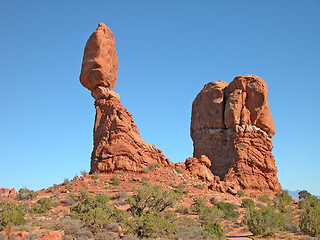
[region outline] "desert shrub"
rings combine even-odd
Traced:
[[[87,173],[87,171],[85,170],[81,170],[80,173],[81,176],[85,176]]]
[[[223,217],[224,217],[224,213],[219,209],[215,206],[213,207],[209,207],[201,208],[198,212],[199,219],[203,222],[209,222],[207,221],[214,222],[220,222]]]
[[[309,211],[310,209],[319,205],[320,205],[320,198],[319,200],[316,196],[312,196],[312,195],[306,198],[302,198],[304,199],[300,200],[299,204],[299,208],[305,210],[305,211]]]
[[[92,178],[96,180],[100,179],[99,178],[100,172],[99,171],[95,171],[92,175]]]
[[[119,239],[118,235],[114,234],[116,233],[106,231],[103,231],[99,232],[96,234],[94,239],[97,240],[103,240],[107,239],[110,240],[114,240]]]
[[[168,208],[173,206],[180,197],[178,194],[173,191],[169,190],[163,190],[161,186],[155,185],[147,185],[147,186],[139,190],[138,193],[132,195],[128,198],[128,202],[130,206],[129,211],[134,215],[142,215],[142,213],[154,213],[161,212]]]
[[[81,217],[82,216],[89,212],[91,209],[100,208],[104,210],[113,210],[114,208],[110,203],[109,205],[110,198],[107,196],[100,195],[94,196],[90,194],[88,194],[79,202],[70,208],[71,213],[78,215]]]
[[[199,213],[201,211],[207,207],[207,205],[204,199],[200,198],[196,199],[195,198],[195,203],[193,207],[195,210],[195,211]]]
[[[182,174],[182,170],[178,168],[175,168],[175,171],[180,174]]]
[[[255,203],[252,199],[248,198],[244,198],[246,199],[242,199],[241,207],[244,208],[251,210],[255,209]]]
[[[31,240],[40,239],[41,236],[37,233],[31,233],[29,234],[24,237],[23,236],[23,240]]]
[[[78,218],[94,233],[96,233],[107,226],[108,224],[112,222],[112,218],[115,214],[115,210],[114,206],[109,203],[110,199],[108,196],[94,196],[90,194],[85,198],[70,208],[71,214],[73,218]]]
[[[175,224],[166,219],[154,214],[150,214],[142,213],[141,215],[137,215],[132,219],[130,220],[129,225],[130,229],[129,232],[131,233],[135,233],[137,234],[139,238],[153,238],[164,237],[169,238],[173,237],[176,231],[176,227]]]
[[[181,195],[185,193],[185,185],[182,183],[181,183],[177,185],[174,191],[179,194]]]
[[[64,178],[64,180],[62,184],[63,185],[68,185],[70,181],[68,178]]]
[[[224,231],[219,223],[215,222],[207,221],[206,223],[205,221],[203,232],[202,230],[202,235],[212,237],[214,239],[219,239],[223,237],[224,235]]]
[[[129,234],[124,236],[123,235],[122,240],[138,240],[138,238],[136,236]]]
[[[318,203],[316,203],[308,208],[304,208],[303,210],[304,210],[300,217],[300,228],[303,233],[314,237],[320,235],[320,206],[319,202],[320,200],[318,200]],[[303,201],[307,200],[309,199],[305,199]],[[309,200],[311,198],[310,196]]]
[[[141,180],[142,185],[143,184],[147,184],[149,182],[149,178],[147,177],[142,177]]]
[[[273,233],[283,229],[284,225],[284,219],[281,213],[275,211],[273,208],[269,207],[262,207],[261,209],[257,210],[252,210],[245,216],[245,220],[248,227],[251,232],[255,235],[272,235]]]
[[[92,231],[90,232],[96,233],[101,230],[105,228],[107,225],[111,223],[111,221],[112,213],[108,212],[109,211],[104,211],[104,209],[97,207],[99,208],[90,209],[86,214],[81,217],[82,222]]]
[[[234,210],[235,208],[236,207],[232,204],[227,202],[220,202],[215,205],[218,209],[220,209],[224,214],[224,219],[234,218],[238,218],[239,217],[239,213]]]
[[[202,184],[201,183],[197,183],[194,187],[199,189],[202,190],[204,189]]]
[[[22,207],[20,206],[18,206],[14,203],[9,202],[0,200],[0,231],[4,230],[4,228],[11,224],[18,225],[22,225],[26,223],[26,222],[22,214]]]
[[[300,191],[298,194],[299,196],[299,200],[306,199],[310,198],[312,196],[308,191],[304,190]]]
[[[175,220],[176,227],[177,225],[180,228],[190,228],[195,227],[201,225],[198,222],[191,218],[185,217],[180,217]]]
[[[25,187],[20,189],[19,189],[17,197],[18,200],[31,200],[38,196],[38,193],[32,190],[30,190]]]
[[[149,164],[145,169],[144,167],[143,172],[146,173],[147,173],[154,170],[155,166],[154,164]]]
[[[289,195],[287,191],[284,191],[280,193],[277,193],[275,198],[273,199],[274,207],[280,211],[281,212],[288,212],[289,210],[288,206],[289,207],[292,201],[292,197],[290,196]]]
[[[47,198],[41,198],[36,202],[31,205],[32,212],[35,213],[44,213],[49,211],[54,205],[53,201],[51,199]]]
[[[201,240],[209,238],[209,237],[206,238],[202,233],[203,229],[199,227],[194,227],[196,228],[187,228],[178,230],[174,237],[175,240],[191,240],[189,239],[196,240]],[[210,239],[212,239],[211,237]]]
[[[268,195],[261,195],[263,196],[259,196],[258,199],[259,201],[265,203],[269,203],[270,201],[270,199]]]
[[[118,177],[114,175],[112,178],[112,185],[115,186],[119,186],[121,182],[118,178]]]
[[[240,189],[240,190],[237,191],[237,195],[240,197],[244,197],[244,191]]]

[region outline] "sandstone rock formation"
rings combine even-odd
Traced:
[[[229,85],[225,82],[221,81],[211,82],[205,85],[203,89],[195,99],[192,106],[191,129],[191,136],[193,140],[194,150],[194,157],[199,159],[202,155],[206,155],[212,162],[211,171],[223,181],[226,188],[231,187],[235,189],[243,189],[247,191],[276,192],[281,190],[281,186],[277,178],[277,171],[274,158],[271,152],[273,147],[271,138],[275,133],[275,128],[267,100],[268,93],[267,84],[260,78],[254,75],[245,75],[241,76],[237,76]]]
[[[102,172],[109,172],[118,170],[141,171],[150,164],[159,164],[164,166],[168,164],[169,160],[154,146],[143,141],[130,113],[124,108],[120,102],[118,94],[113,91],[116,84],[118,65],[118,61],[113,34],[103,23],[99,23],[98,27],[90,37],[85,47],[80,78],[82,85],[91,91],[91,93],[95,100],[96,115],[94,129],[93,133],[94,137],[94,147],[91,158],[91,172],[99,171]]]
[[[186,170],[187,170],[192,174],[196,175],[198,178],[210,183],[214,182],[214,176],[211,171],[210,169],[211,165],[211,161],[204,155],[203,155],[199,158],[191,157],[187,159],[186,160],[185,164]]]

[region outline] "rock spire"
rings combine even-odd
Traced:
[[[122,105],[119,99],[119,95],[113,91],[116,85],[118,66],[118,59],[115,47],[115,41],[113,33],[103,23],[99,23],[98,27],[89,38],[85,47],[80,77],[80,81],[82,85],[91,91],[91,95],[94,97],[96,110],[95,123],[93,132],[94,138],[94,146],[91,158],[91,172],[99,171],[100,172],[109,172],[118,170],[141,171],[150,164],[154,164],[167,165],[169,160],[156,147],[143,141],[131,115]]]

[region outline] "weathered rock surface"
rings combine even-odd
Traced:
[[[118,94],[113,91],[116,84],[118,62],[113,33],[101,22],[89,39],[85,47],[82,68],[80,77],[80,81],[84,87],[88,88],[95,100],[96,115],[94,129],[93,133],[94,137],[94,147],[91,158],[91,172],[99,171],[102,172],[109,172],[118,170],[141,171],[150,164],[159,164],[163,166],[169,165],[169,160],[154,146],[143,141],[130,113],[124,108],[120,102]]]
[[[244,75],[242,76],[237,76],[229,85],[223,81],[211,82],[205,85],[203,89],[195,99],[192,106],[191,129],[191,136],[193,140],[194,150],[194,157],[199,158],[204,154],[210,159],[212,164],[210,168],[213,174],[220,177],[226,189],[231,186],[234,189],[243,189],[247,191],[253,191],[276,192],[282,189],[277,177],[277,170],[272,152],[272,142],[271,138],[275,133],[275,128],[267,100],[268,93],[267,84],[260,78],[254,75]]]
[[[186,169],[187,170],[192,174],[196,175],[198,178],[210,183],[213,183],[214,181],[214,176],[211,171],[210,169],[211,165],[211,161],[204,155],[203,155],[199,158],[191,157],[187,159],[185,163]]]
[[[16,191],[15,188],[10,189],[4,188],[0,188],[0,197],[4,198],[13,197],[18,193]]]
[[[117,74],[118,68],[118,60],[116,51],[115,46],[115,39],[113,34],[110,29],[103,24],[104,23],[99,23],[97,28],[90,37],[87,42],[85,47],[80,77],[80,81],[84,87],[88,88],[90,91],[94,91],[99,85],[113,91],[116,85]]]

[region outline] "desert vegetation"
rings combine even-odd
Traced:
[[[283,239],[310,239],[319,237],[320,231],[320,200],[306,191],[300,191],[300,202],[294,202],[285,190],[274,197],[263,195],[253,198],[239,190],[236,195],[226,194],[214,195],[214,191],[208,191],[207,186],[192,178],[178,182],[173,182],[163,178],[157,179],[150,174],[159,174],[153,170],[159,167],[148,167],[148,181],[144,180],[146,173],[142,173],[141,178],[131,177],[126,173],[119,172],[109,176],[100,173],[87,174],[48,188],[35,192],[26,188],[20,189],[14,198],[0,199],[0,239],[18,239],[14,233],[19,231],[25,234],[23,239],[40,239],[44,233],[52,231],[59,232],[62,239],[174,239],[178,240],[191,239],[224,239],[235,231],[239,234],[244,233],[251,234],[260,238]],[[180,175],[175,170],[171,169],[171,174]],[[204,189],[197,188],[200,183]]]

